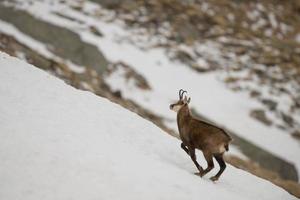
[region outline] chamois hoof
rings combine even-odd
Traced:
[[[204,170],[203,169],[200,165],[198,168],[198,169],[200,173],[203,173]]]
[[[200,166],[199,170],[200,171],[193,174],[200,176],[201,178],[205,175],[204,172],[203,168],[201,167]]]
[[[214,176],[209,179],[214,182],[218,180],[220,178],[218,177]]]
[[[204,172],[203,168],[201,167],[199,167],[198,171],[199,169],[199,175],[202,177],[205,175]]]
[[[194,173],[194,174],[201,177],[202,178],[203,177],[203,173],[197,172]]]

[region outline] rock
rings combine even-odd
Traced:
[[[174,34],[177,41],[183,43],[192,44],[199,36],[199,32],[195,26],[189,23],[185,22],[178,22],[178,24],[176,24],[174,28],[173,33]]]
[[[177,50],[175,53],[175,58],[179,60],[181,62],[185,64],[191,64],[192,61],[194,61],[193,57],[188,52],[180,50]]]
[[[268,126],[272,125],[272,121],[269,119],[267,117],[264,110],[258,109],[254,109],[256,110],[252,110],[250,113],[250,116],[256,119],[264,124]]]
[[[235,83],[239,81],[240,79],[240,78],[229,76],[225,78],[224,81],[226,83]]]
[[[96,3],[100,4],[105,7],[110,8],[114,8],[114,7],[119,5],[120,4],[128,3],[132,1],[133,0],[90,0]]]
[[[300,130],[297,130],[293,132],[290,134],[295,138],[300,141]]]
[[[91,26],[89,27],[91,31],[91,32],[98,36],[103,37],[103,35],[95,26]]]
[[[227,24],[227,20],[222,16],[215,16],[214,19],[214,21],[218,24],[222,26],[226,26]]]
[[[122,98],[122,94],[120,90],[118,90],[112,93],[115,97],[120,98]]]
[[[267,105],[268,108],[273,111],[274,110],[275,110],[277,106],[277,102],[274,101],[269,99],[263,99],[261,100],[263,104]]]
[[[122,62],[118,62],[113,64],[110,66],[110,71],[108,71],[109,74],[116,70],[120,69],[121,67],[124,72],[123,73],[124,78],[128,81],[129,80],[133,80],[134,84],[140,89],[147,90],[151,90],[151,88],[149,84],[145,78],[140,74],[135,71],[132,67]]]
[[[261,93],[260,92],[256,90],[252,90],[250,93],[250,96],[254,98],[261,96]]]
[[[204,66],[200,65],[196,63],[192,63],[191,65],[192,69],[196,70],[198,72],[202,73],[207,72],[212,70]]]
[[[281,111],[281,116],[284,122],[290,126],[293,127],[295,122],[294,121],[293,117],[290,116],[282,112]]]

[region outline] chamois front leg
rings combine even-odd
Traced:
[[[183,142],[181,144],[181,148],[189,155],[190,155],[189,152],[188,148],[185,146]]]
[[[189,154],[192,160],[196,166],[199,171],[200,175],[200,177],[203,173],[203,169],[199,164],[196,159],[195,148],[189,147],[188,148]]]

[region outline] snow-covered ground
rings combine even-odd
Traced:
[[[166,134],[154,125],[135,114],[107,100],[90,93],[75,89],[49,74],[1,52],[0,57],[0,138],[0,199],[10,200],[15,199],[58,199],[197,199],[201,198],[214,199],[296,199],[281,188],[236,168],[229,166],[218,183],[213,183],[206,177],[202,179],[194,175],[195,167],[185,153],[180,149],[178,140]],[[202,157],[199,162],[204,163]]]
[[[259,103],[250,98],[246,93],[237,93],[227,89],[214,73],[199,74],[187,67],[179,63],[171,61],[165,54],[164,50],[160,48],[154,48],[146,51],[139,48],[126,40],[133,34],[119,21],[106,21],[105,17],[112,14],[95,4],[88,2],[82,2],[82,11],[78,11],[65,4],[60,3],[60,1],[50,1],[46,0],[38,2],[32,3],[25,1],[19,1],[19,8],[24,9],[36,17],[54,24],[65,27],[79,34],[84,41],[98,46],[108,60],[112,62],[117,62],[121,61],[128,64],[139,73],[144,76],[153,90],[145,92],[133,87],[131,83],[126,81],[119,71],[113,74],[105,80],[114,90],[120,90],[123,96],[133,100],[142,106],[166,118],[166,123],[171,127],[176,129],[174,113],[170,112],[168,108],[169,104],[178,98],[177,92],[181,88],[188,90],[188,94],[192,99],[191,105],[201,114],[233,131],[244,138],[288,161],[294,164],[300,173],[300,162],[299,158],[300,148],[300,144],[284,131],[274,127],[266,126],[258,122],[249,116],[249,110],[261,107]],[[96,27],[103,35],[102,37],[92,34],[89,29],[90,25]],[[77,19],[77,21],[73,21],[59,16],[55,13],[60,13],[67,17]],[[29,43],[33,43],[22,36],[22,32],[14,35],[21,38]],[[208,46],[201,46],[206,51],[215,51]],[[5,29],[13,33],[18,32],[14,28]],[[98,12],[103,18],[95,18],[94,14]]]

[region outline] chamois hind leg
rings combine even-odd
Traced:
[[[200,176],[203,172],[203,169],[199,164],[196,159],[195,148],[189,147],[188,148],[189,154],[192,160],[196,166],[200,173]]]
[[[214,168],[213,157],[211,153],[207,152],[203,152],[203,154],[207,162],[207,168],[205,169],[204,170],[202,174],[201,173],[201,177],[208,173],[210,171]]]
[[[189,155],[190,155],[189,152],[188,148],[185,146],[183,142],[181,144],[181,148]]]
[[[226,167],[226,164],[223,158],[223,154],[218,154],[214,155],[214,156],[220,166],[220,169],[218,173],[214,176],[210,178],[212,181],[217,181],[222,173],[223,173]]]

